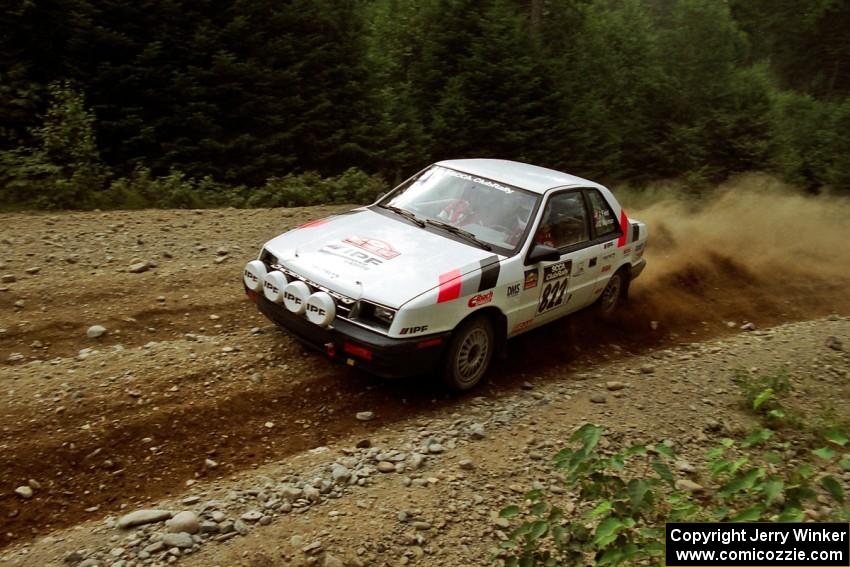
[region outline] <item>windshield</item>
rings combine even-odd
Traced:
[[[462,229],[484,243],[509,251],[514,250],[521,242],[538,199],[535,194],[493,181],[439,166],[432,166],[400,187],[386,200],[380,204],[384,207],[393,207],[413,213],[423,221],[432,220]]]

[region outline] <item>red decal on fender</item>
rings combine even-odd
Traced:
[[[621,210],[620,221],[620,227],[622,233],[618,240],[617,244],[618,248],[623,247],[627,243],[629,223],[628,219],[624,210]]]
[[[437,303],[440,303],[456,299],[460,296],[461,288],[461,273],[459,269],[456,269],[440,275],[439,278],[439,291]]]
[[[478,294],[470,298],[468,302],[468,307],[473,308],[488,303],[492,300],[493,296],[493,290],[485,294]]]

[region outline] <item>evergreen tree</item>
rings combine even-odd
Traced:
[[[37,145],[33,147],[24,147],[6,151],[0,154],[0,162],[4,167],[3,183],[4,191],[0,201],[29,202],[43,207],[56,208],[84,208],[93,194],[103,189],[107,178],[107,173],[101,162],[94,135],[94,115],[85,107],[83,95],[66,83],[54,83],[49,88],[51,101],[42,126],[34,130],[33,137]],[[33,194],[33,189],[40,185],[43,190]]]

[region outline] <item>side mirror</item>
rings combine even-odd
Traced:
[[[527,257],[526,264],[529,265],[545,261],[557,261],[561,259],[561,254],[559,250],[550,246],[539,244],[535,244],[530,251]]]

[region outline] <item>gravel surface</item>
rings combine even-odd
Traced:
[[[507,527],[493,514],[532,486],[560,489],[546,462],[578,423],[591,420],[609,428],[606,443],[665,440],[681,449],[685,471],[711,436],[747,427],[729,378],[736,367],[752,372],[785,364],[799,383],[793,401],[815,413],[829,406],[846,413],[848,320],[830,313],[850,314],[847,282],[807,278],[791,273],[778,284],[727,261],[687,267],[637,281],[623,315],[604,324],[585,312],[512,341],[483,386],[466,397],[450,397],[430,379],[386,382],[338,365],[304,349],[257,314],[241,290],[240,269],[264,241],[286,229],[348,207],[319,207],[288,210],[159,211],[1,215],[4,242],[0,313],[0,564],[21,565],[190,565],[465,565],[486,563],[490,549]],[[815,321],[774,327],[781,322],[820,318]]]

